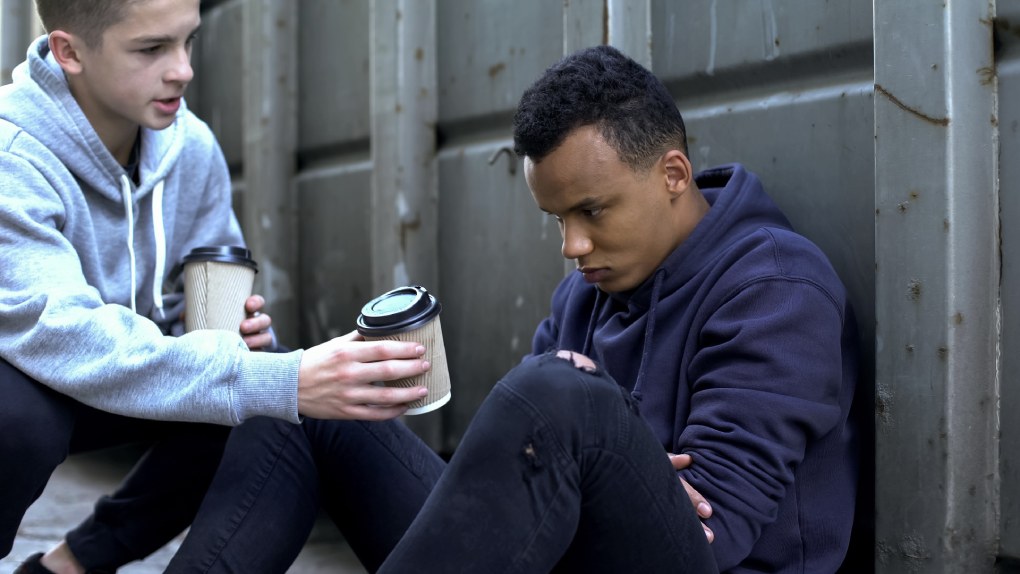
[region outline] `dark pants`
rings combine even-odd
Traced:
[[[364,565],[374,571],[405,532],[443,471],[444,462],[404,425],[398,422],[325,421],[306,419],[300,426],[269,418],[256,418],[246,422],[232,431],[223,460],[193,525],[166,572],[257,572],[264,574],[286,571],[302,549],[322,504]]]
[[[85,568],[113,570],[126,563],[143,558],[166,544],[190,524],[218,465],[230,428],[213,425],[151,421],[115,415],[89,407],[34,381],[5,361],[0,360],[0,556],[6,556],[10,551],[20,523],[27,509],[42,493],[54,469],[70,454],[134,443],[147,443],[151,445],[115,493],[101,498],[96,504],[94,514],[67,535],[68,545]]]
[[[550,354],[525,361],[498,383],[479,410],[447,469],[403,424],[306,421],[302,433],[272,420],[234,430],[215,481],[192,529],[171,565],[170,572],[284,572],[305,542],[317,509],[316,491],[369,571],[430,573],[475,572],[717,572],[715,562],[695,511],[666,455],[624,391],[606,374],[589,374]]]

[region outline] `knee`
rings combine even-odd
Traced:
[[[34,409],[23,404],[21,408],[3,408],[0,419],[0,465],[29,465],[51,471],[65,459],[69,453],[71,436],[73,429],[73,420],[69,414],[58,409],[56,413],[46,409]]]
[[[601,370],[591,371],[578,367],[569,359],[557,357],[555,353],[546,353],[526,360],[509,372],[501,383],[514,393],[552,413],[562,413],[574,410],[583,405],[611,403],[619,402],[624,391],[608,374]]]

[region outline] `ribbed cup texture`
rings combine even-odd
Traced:
[[[405,388],[422,385],[428,389],[428,394],[423,398],[409,404],[408,414],[421,414],[438,408],[447,402],[451,395],[451,384],[442,331],[440,318],[437,314],[434,320],[417,329],[383,337],[364,337],[368,340],[391,340],[422,343],[426,349],[425,359],[431,363],[430,370],[416,377],[384,382],[387,386]]]
[[[243,265],[212,261],[187,263],[185,267],[185,328],[188,332],[199,329],[220,329],[238,332],[241,323],[245,318],[244,302],[252,294],[255,272],[252,268]]]

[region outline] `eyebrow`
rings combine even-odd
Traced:
[[[155,36],[145,36],[133,39],[133,42],[137,44],[157,44],[172,43],[178,38],[171,35],[157,35]],[[197,34],[201,27],[200,25],[194,28],[186,37],[187,38],[193,37]]]
[[[568,209],[568,212],[575,212],[587,210],[601,205],[602,201],[595,197],[586,197],[576,203]]]
[[[573,205],[566,209],[566,213],[574,213],[602,206],[604,201],[595,197],[587,197],[582,199]],[[546,210],[546,209],[539,207],[540,211],[541,211],[552,216],[552,212]]]

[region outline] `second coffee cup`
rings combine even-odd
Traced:
[[[426,349],[425,359],[431,363],[430,370],[416,377],[384,382],[388,386],[405,388],[422,385],[428,389],[428,395],[409,405],[408,415],[422,414],[439,408],[448,402],[452,396],[450,379],[440,319],[441,305],[435,297],[421,286],[406,286],[389,291],[365,304],[357,320],[358,331],[367,340],[387,339],[422,343]]]
[[[189,332],[199,329],[223,329],[237,332],[246,316],[244,304],[252,292],[257,265],[247,248],[236,246],[207,246],[195,248],[183,258],[185,281],[185,330]]]

